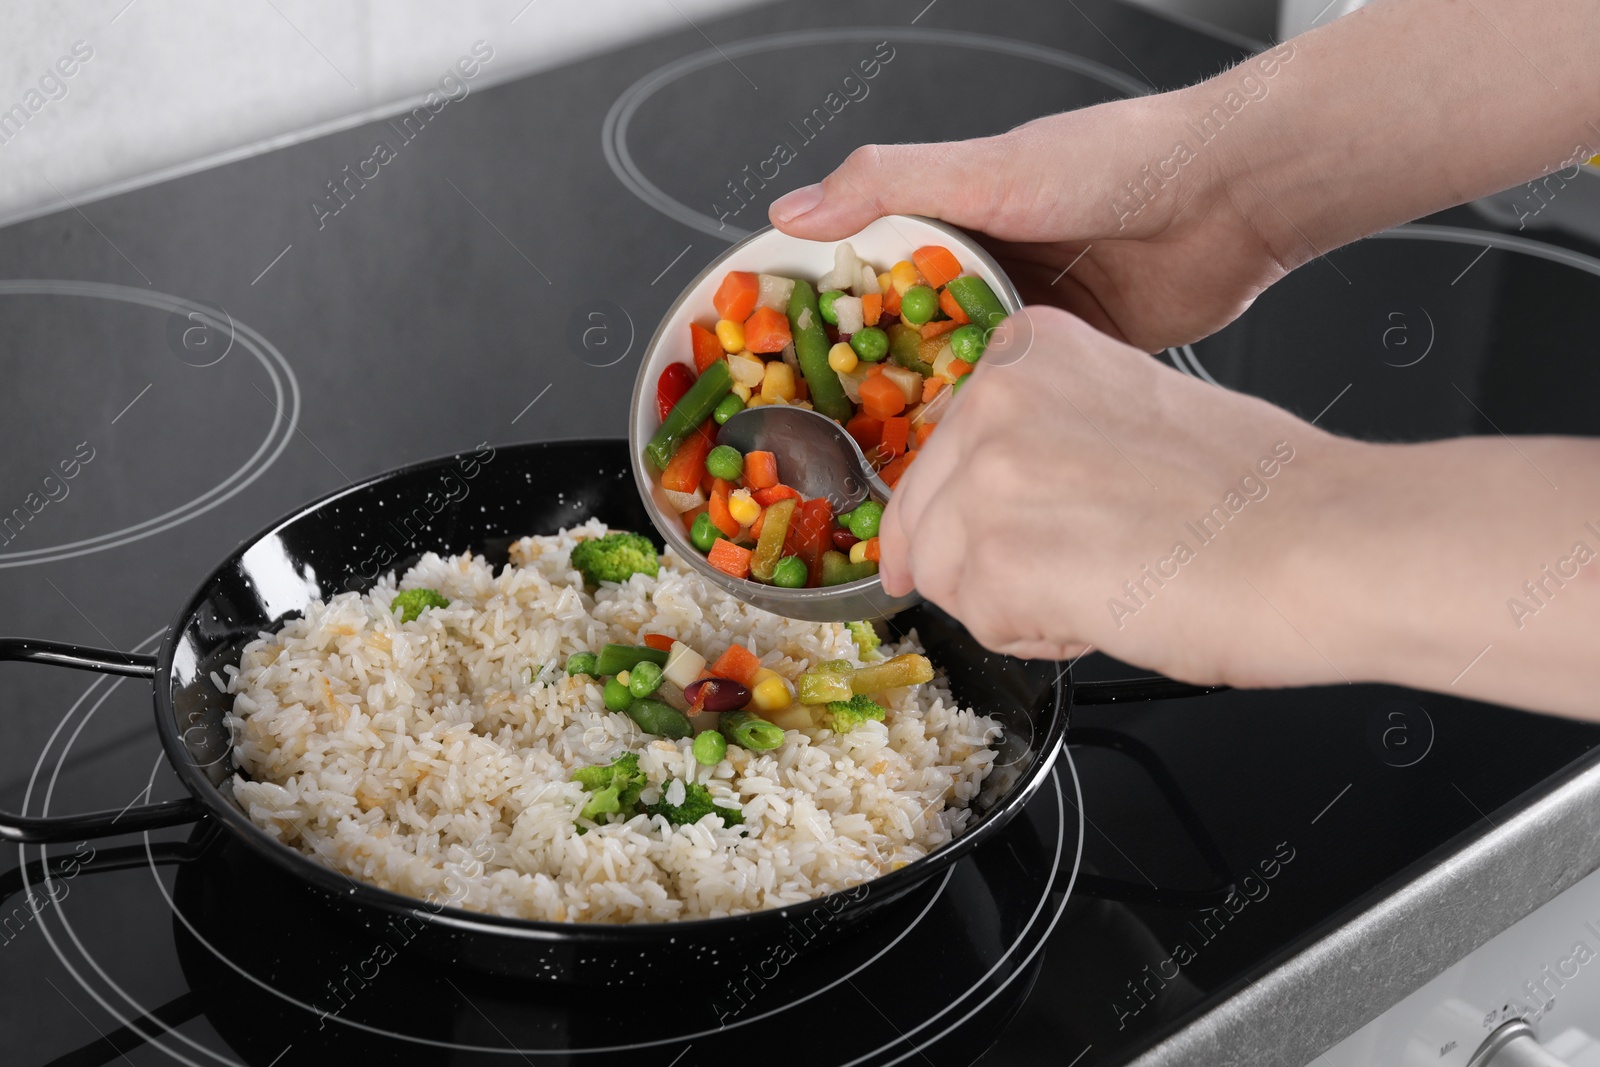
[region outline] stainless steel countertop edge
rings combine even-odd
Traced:
[[[1437,852],[1411,868],[1426,868],[1390,894],[1134,1060],[1131,1067],[1202,1067],[1290,1067],[1313,1064],[1325,1052],[1482,944],[1600,867],[1600,752],[1591,752],[1564,773],[1565,780],[1457,851],[1440,858]]]

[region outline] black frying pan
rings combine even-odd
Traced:
[[[408,566],[424,553],[478,552],[503,565],[511,542],[597,517],[610,525],[654,535],[633,481],[625,440],[524,444],[450,456],[379,475],[303,507],[237,547],[183,604],[154,657],[22,639],[0,639],[0,660],[24,660],[152,679],[155,722],[166,754],[190,795],[183,799],[82,815],[31,817],[0,813],[0,838],[23,843],[70,842],[209,819],[223,832],[369,921],[405,921],[420,952],[494,973],[579,982],[626,980],[663,967],[713,965],[717,949],[783,942],[796,928],[834,932],[898,899],[972,850],[1017,813],[1043,781],[1063,744],[1071,705],[1191,696],[1204,690],[1159,678],[1129,682],[1076,684],[1057,662],[1018,660],[987,651],[940,609],[924,604],[892,618],[896,631],[914,628],[962,703],[998,719],[1005,729],[995,770],[971,805],[978,817],[963,837],[920,860],[854,889],[785,908],[726,918],[647,924],[568,924],[499,917],[419,900],[360,883],[271,838],[252,824],[233,798],[231,744],[223,718],[232,701],[211,682],[261,630],[275,630],[315,599],[370,587],[381,573]]]

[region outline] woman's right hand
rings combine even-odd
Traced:
[[[1228,154],[1221,143],[1208,145],[1181,166],[1171,160],[1183,112],[1181,91],[1048,116],[997,136],[950,143],[864,146],[820,183],[793,191],[772,204],[769,215],[779,230],[813,240],[841,240],[883,215],[919,213],[981,233],[1028,303],[1056,304],[1121,340],[1150,352],[1200,339],[1232,321],[1286,269],[1230,197]]]

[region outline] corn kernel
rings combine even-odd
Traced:
[[[757,393],[753,393],[746,401],[745,408],[753,408],[774,403]]]
[[[781,360],[775,360],[766,364],[760,392],[763,399],[791,401],[795,399],[796,391],[793,368]]]
[[[762,679],[759,672],[751,693],[751,703],[756,712],[765,713],[780,711],[790,706],[792,697],[786,680],[774,672],[764,671],[772,676]]]
[[[877,279],[880,292],[885,292],[892,286],[892,276],[889,271],[885,271],[877,275]]]
[[[849,374],[857,368],[859,359],[852,347],[847,342],[840,342],[833,345],[828,352],[828,363],[831,369],[841,374]]]
[[[736,382],[731,386],[731,392],[742,400],[747,402],[751,399],[752,391],[749,386]]]
[[[852,564],[858,564],[866,561],[866,540],[861,540],[852,545],[849,554],[849,559]]]
[[[748,526],[754,523],[761,513],[761,507],[753,498],[748,489],[739,489],[730,494],[727,505],[730,516],[742,526]]]
[[[740,352],[745,346],[744,328],[742,324],[731,320],[723,320],[717,322],[715,329],[716,335],[724,351],[730,354]]]
[[[890,272],[890,280],[895,291],[902,296],[910,288],[920,283],[921,279],[917,270],[911,262],[903,260],[894,264]],[[722,323],[719,323],[719,336]]]
[[[623,670],[616,675],[616,679],[620,684],[625,686],[629,684],[630,676],[630,671],[626,670]]]

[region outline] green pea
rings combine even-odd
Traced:
[[[629,672],[628,690],[633,697],[642,699],[654,693],[661,684],[663,673],[661,666],[649,661],[642,661]]]
[[[597,676],[597,669],[598,657],[594,652],[584,651],[571,655],[564,665],[567,675],[587,675],[592,677]]]
[[[715,477],[732,482],[739,478],[743,469],[743,456],[738,450],[728,445],[718,445],[710,451],[705,460],[706,470]]]
[[[849,528],[851,533],[860,540],[867,540],[878,535],[884,509],[883,505],[875,501],[869,500],[858,506],[852,513]]]
[[[738,395],[730,393],[717,405],[712,414],[713,420],[719,425],[725,424],[729,419],[744,409],[745,403]]]
[[[853,514],[853,510],[841,513],[836,516],[836,521],[840,527],[848,528],[850,518]]]
[[[709,552],[717,539],[721,536],[721,532],[712,522],[708,513],[702,512],[693,522],[689,536],[691,542],[696,549],[704,553]]]
[[[786,588],[800,588],[805,586],[808,578],[808,570],[806,564],[797,556],[792,555],[781,558],[774,568],[772,580],[774,585]]]
[[[697,761],[706,766],[716,766],[726,757],[727,745],[725,737],[716,730],[706,730],[696,736],[693,743],[692,750]]]
[[[976,363],[984,352],[986,342],[982,329],[975,324],[969,323],[956,328],[950,335],[949,340],[953,356],[969,364]]]
[[[924,285],[919,285],[908,288],[902,297],[901,308],[901,316],[906,323],[915,326],[921,326],[932,319],[938,308],[938,298],[933,289]]]
[[[606,680],[603,691],[603,702],[610,711],[618,712],[627,710],[633,702],[633,698],[628,686],[622,683],[617,678],[613,677]]]
[[[686,716],[670,706],[659,701],[648,699],[640,699],[633,702],[626,710],[628,717],[647,733],[674,739],[686,738],[692,731],[692,725]]]
[[[832,325],[837,325],[838,319],[834,305],[839,298],[844,295],[843,290],[829,290],[820,294],[818,298],[818,310],[823,321]]]
[[[888,354],[889,346],[887,334],[880,328],[873,326],[866,326],[852,335],[848,341],[860,360],[867,362],[879,362]]]
[[[958,394],[966,383],[971,377],[971,375],[964,375],[956,380],[952,388],[952,395]]]

